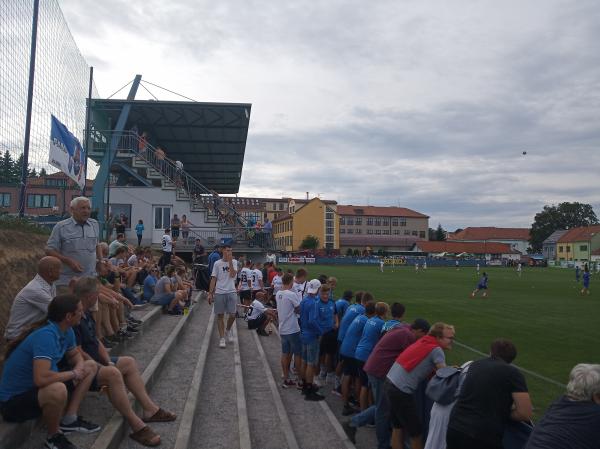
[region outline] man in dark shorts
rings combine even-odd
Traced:
[[[0,383],[0,412],[6,422],[23,422],[41,416],[48,432],[45,447],[49,449],[75,449],[74,445],[65,437],[65,433],[76,431],[84,433],[92,433],[100,430],[100,426],[89,422],[77,415],[81,401],[88,390],[97,372],[97,364],[92,361],[84,361],[77,349],[75,337],[72,327],[78,324],[82,315],[82,303],[73,295],[67,294],[56,296],[49,304],[46,324],[28,334],[24,339],[20,337],[12,341],[9,345]],[[72,370],[59,372],[58,364],[65,355]]]
[[[147,445],[152,445],[160,443],[160,437],[144,423],[172,421],[176,420],[176,415],[161,408],[152,401],[146,390],[135,360],[129,356],[110,357],[102,344],[96,337],[96,323],[89,310],[97,300],[98,288],[96,279],[91,277],[84,277],[77,280],[73,288],[74,294],[82,301],[84,313],[80,323],[74,327],[77,343],[85,360],[93,360],[100,365],[98,372],[90,388],[91,391],[98,391],[105,387],[111,391],[110,400],[115,407],[128,422],[133,431],[132,438],[137,441]],[[127,399],[125,387],[131,392],[142,407],[142,419],[136,415]]]
[[[319,320],[322,331],[319,350],[320,358],[320,373],[319,377],[322,382],[326,381],[328,374],[332,380],[335,375],[334,366],[334,360],[337,350],[337,324],[335,303],[334,299],[330,299],[331,287],[327,284],[323,284],[319,291],[319,296],[320,300],[317,303]]]

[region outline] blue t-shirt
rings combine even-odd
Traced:
[[[488,279],[487,276],[482,276],[480,280],[479,281],[478,288],[487,288]]]
[[[342,342],[348,329],[350,325],[357,316],[365,313],[365,307],[360,304],[353,304],[348,307],[341,322],[339,327],[337,340]]]
[[[332,301],[322,302],[319,297],[319,300],[314,303],[317,309],[316,318],[316,325],[319,329],[320,335],[322,335],[332,330],[334,326],[334,316],[336,313],[336,304]]]
[[[583,280],[584,286],[588,287],[590,280],[590,272],[588,271],[584,271],[583,276]]]
[[[33,360],[38,359],[46,359],[51,361],[51,371],[58,372],[58,364],[65,354],[76,347],[75,335],[72,328],[63,333],[56,323],[50,321],[47,325],[31,333],[11,354],[5,363],[0,384],[0,401],[6,401],[15,396],[35,388],[33,373]]]
[[[383,334],[397,327],[403,326],[407,325],[406,324],[396,319],[391,319],[387,321],[386,321],[383,326],[381,330],[382,335]]]
[[[148,301],[150,301],[154,295],[155,287],[157,281],[155,277],[152,275],[147,275],[143,283],[143,300]]]
[[[341,298],[336,301],[335,302],[336,308],[336,312],[341,323],[341,321],[344,315],[350,304],[349,303],[346,299]]]
[[[306,295],[300,304],[300,317],[301,339],[303,344],[307,344],[315,340],[319,335],[319,329],[314,327],[314,322],[316,319],[316,297]]]
[[[144,225],[139,223],[135,226],[135,228],[136,234],[141,235],[143,234],[144,229]]]
[[[208,257],[208,272],[212,274],[213,267],[216,262],[221,259],[221,256],[218,251],[213,251]]]
[[[340,348],[340,352],[343,356],[348,357],[354,358],[356,348],[361,338],[364,327],[368,319],[365,315],[358,315],[352,322],[348,328],[343,340]]]
[[[356,347],[354,358],[361,361],[366,361],[377,343],[379,339],[383,325],[385,324],[384,320],[377,316],[370,318],[365,322],[361,337]]]

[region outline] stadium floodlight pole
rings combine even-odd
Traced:
[[[88,170],[88,161],[90,137],[91,132],[90,128],[91,112],[91,105],[93,85],[93,67],[90,67],[89,85],[88,94],[86,113],[85,136],[84,142],[86,158],[85,157],[84,172],[85,174],[84,185],[82,189],[82,196],[86,195],[87,180]]]
[[[38,21],[39,9],[39,0],[34,0],[33,9],[32,33],[30,59],[28,92],[24,141],[23,162],[21,176],[21,180],[19,204],[19,216],[23,218],[25,209],[25,200],[26,188],[28,177],[29,154],[31,123],[33,93],[34,85],[35,65]]]

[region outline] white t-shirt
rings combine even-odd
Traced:
[[[247,267],[243,267],[240,271],[238,275],[240,282],[239,287],[240,285],[240,290],[244,291],[246,290],[250,290],[250,283],[252,279],[252,270]]]
[[[211,276],[216,278],[216,282],[215,293],[217,294],[236,293],[235,280],[235,276],[230,276],[229,262],[227,262],[220,258],[213,266]],[[237,261],[233,259],[232,263],[235,270],[237,271]]]
[[[276,293],[282,289],[283,285],[282,280],[282,276],[278,275],[275,275],[272,280],[271,285],[273,288],[273,292]]]
[[[164,234],[162,238],[162,247],[163,251],[168,252],[172,252],[172,239],[170,235],[168,234]]]
[[[306,281],[302,283],[297,283],[295,280],[292,287],[292,291],[296,292],[301,301],[306,291],[306,286],[307,282]]]
[[[251,270],[252,275],[251,279],[252,283],[252,290],[255,291],[261,290],[261,287],[260,282],[263,278],[261,270],[257,269],[252,269],[254,270]]]
[[[252,303],[251,306],[252,307],[251,312],[248,316],[247,319],[249,320],[253,320],[259,317],[266,309],[266,308],[260,301],[255,299]]]
[[[136,266],[138,262],[138,259],[136,255],[134,253],[132,256],[131,255],[127,261],[127,264],[130,266]]]
[[[279,329],[280,335],[289,335],[295,333],[300,332],[300,328],[298,324],[298,320],[294,311],[295,307],[299,307],[301,300],[297,293],[291,290],[282,290],[276,293],[277,312],[278,310]]]

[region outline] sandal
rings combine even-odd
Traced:
[[[143,418],[143,421],[147,423],[156,422],[166,422],[173,421],[175,420],[177,416],[173,413],[165,410],[161,408],[159,408],[155,414],[148,418]]]
[[[149,446],[151,447],[160,445],[161,441],[159,435],[155,432],[148,426],[145,426],[137,431],[130,434],[129,437],[135,441],[145,446]]]

